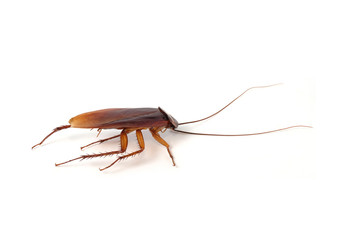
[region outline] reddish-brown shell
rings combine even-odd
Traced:
[[[111,109],[106,109],[83,113],[74,117],[69,120],[71,127],[78,128],[95,128],[108,129],[139,128],[162,127],[177,127],[177,121],[173,117],[169,115],[160,108],[109,108]]]

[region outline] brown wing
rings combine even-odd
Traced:
[[[107,129],[114,128],[118,129],[127,128],[140,128],[159,127],[168,125],[168,121],[164,115],[160,112],[158,108],[112,108],[110,109],[106,109],[89,112],[78,115],[74,117],[69,120],[71,127],[78,128],[98,128]]]

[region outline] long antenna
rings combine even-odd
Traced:
[[[264,134],[271,133],[279,131],[286,130],[292,128],[303,127],[312,128],[312,126],[300,125],[295,125],[297,126],[292,126],[284,128],[268,131],[255,133],[241,134],[217,134],[205,133],[189,132],[181,130],[175,129],[171,129],[174,131],[187,134],[199,135],[210,136],[248,136]]]
[[[283,83],[278,83],[276,84],[264,86],[258,86],[252,87],[248,89],[241,94],[229,103],[224,107],[218,111],[213,114],[209,116],[198,120],[186,122],[180,123],[177,125],[182,125],[194,123],[202,121],[212,117],[224,110],[226,108],[243,95],[248,91],[255,88],[264,88],[273,86],[282,84]],[[203,134],[197,134],[200,135],[205,135]],[[176,130],[179,132],[180,132],[180,130]]]

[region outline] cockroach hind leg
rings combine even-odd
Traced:
[[[43,142],[53,134],[58,131],[69,128],[72,126],[70,125],[65,125],[57,127],[49,134],[39,143],[33,146],[32,149],[33,149],[41,145],[42,145]]]
[[[86,148],[99,143],[100,144],[104,142],[121,136],[120,135],[119,133],[118,135],[116,135],[112,137],[107,138],[96,141],[81,147],[80,148],[82,151],[85,147]]]
[[[56,165],[54,166],[59,166],[65,164],[66,164],[73,161],[78,160],[83,161],[81,160],[92,158],[98,157],[102,157],[114,155],[120,154],[123,152],[119,151],[111,151],[109,152],[99,153],[95,154],[81,155],[82,156],[63,162],[54,164]]]

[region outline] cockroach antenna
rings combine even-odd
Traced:
[[[188,134],[196,135],[213,136],[250,136],[264,134],[276,132],[285,130],[293,128],[297,128],[301,127],[312,128],[312,126],[302,125],[294,125],[296,126],[292,126],[273,130],[262,132],[255,133],[239,134],[222,134],[204,133],[192,132],[176,129],[172,129],[177,132]],[[221,112],[246,93],[247,92],[253,89],[258,88],[265,88],[280,85],[283,83],[278,83],[276,84],[269,85],[263,86],[257,86],[249,88],[242,93],[225,106],[216,112],[207,117],[198,120],[185,122],[177,124],[180,125],[191,124],[206,120],[216,115]]]

